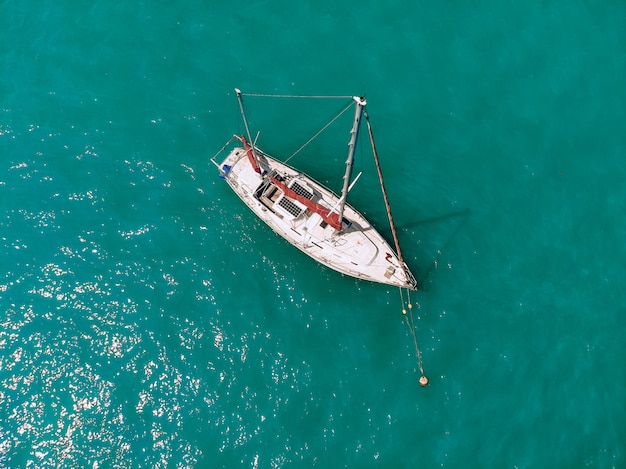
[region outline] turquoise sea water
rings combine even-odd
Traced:
[[[432,2],[98,2],[0,1],[0,467],[87,467],[462,467],[533,468],[626,467],[626,306],[623,291],[626,280],[626,4],[620,1]],[[208,160],[241,125],[233,91],[235,85],[248,92],[298,94],[366,94],[404,254],[422,284],[414,298],[418,339],[430,385],[420,389],[412,340],[403,322],[397,290],[349,279],[316,264],[263,227],[224,184]],[[287,156],[323,124],[342,103],[275,101],[251,98],[248,102],[253,128],[262,132],[258,143],[275,156]],[[339,128],[290,162],[338,190],[349,129]],[[352,192],[352,203],[385,231],[385,216],[373,168],[364,152],[358,163],[364,175]]]

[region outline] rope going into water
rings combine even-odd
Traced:
[[[402,311],[403,317],[412,337],[414,345],[418,368],[421,374],[419,382],[422,387],[428,385],[428,379],[425,375],[423,367],[422,356],[418,344],[414,319],[412,314],[413,306],[410,297],[410,292],[407,288],[407,296],[406,303],[402,292],[402,288],[400,288],[400,294],[402,305]],[[407,312],[407,307],[408,309],[408,315]]]

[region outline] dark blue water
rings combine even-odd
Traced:
[[[0,467],[624,467],[626,463],[625,271],[626,203],[626,6],[621,2],[458,2],[451,4],[381,2],[310,5],[282,1],[233,4],[177,3],[4,2],[0,11]],[[404,255],[421,281],[421,290],[412,296],[419,343],[430,385],[421,389],[412,339],[404,324],[397,290],[349,279],[314,263],[262,226],[220,179],[209,159],[241,125],[233,87],[249,92],[292,94],[366,94]],[[250,118],[262,148],[278,157],[287,157],[326,122],[342,103],[249,99]],[[334,129],[291,162],[338,191],[349,127]],[[364,175],[351,193],[353,204],[386,233],[386,217],[372,164],[364,151],[357,164]]]

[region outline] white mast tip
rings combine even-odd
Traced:
[[[366,106],[366,99],[363,97],[353,96],[354,101],[358,104],[362,106]]]
[[[241,93],[240,89],[236,88],[233,90],[235,91],[237,95],[241,95]]]

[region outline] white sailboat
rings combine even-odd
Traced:
[[[276,233],[300,250],[320,263],[345,275],[361,279],[413,290],[417,289],[417,281],[403,260],[384,186],[364,97],[352,97],[351,101],[355,108],[342,190],[339,195],[305,174],[263,152],[252,140],[243,102],[243,93],[235,88],[246,132],[245,136],[234,135],[211,160],[218,167],[221,176],[248,207]],[[367,219],[347,202],[348,194],[356,180],[351,180],[355,149],[363,116],[365,116],[395,245],[395,251]],[[219,164],[215,159],[228,148],[228,155]]]

